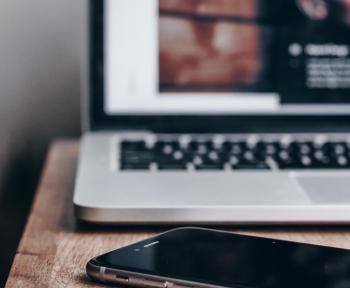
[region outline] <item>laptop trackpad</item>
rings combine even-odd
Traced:
[[[323,204],[337,204],[350,203],[350,175],[338,176],[331,175],[325,176],[300,176],[299,174],[296,178],[303,189],[309,197],[313,202]]]
[[[159,206],[208,206],[237,205],[301,205],[311,202],[295,180],[286,175],[274,173],[164,173],[160,175],[156,173],[142,173],[135,176],[135,173],[125,173],[113,178],[122,189],[113,190],[113,193],[106,194],[103,198],[106,203],[112,203],[113,199],[117,198],[120,205],[146,206],[154,206],[155,202]]]

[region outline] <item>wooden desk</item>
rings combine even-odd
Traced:
[[[91,282],[85,275],[85,263],[94,256],[125,245],[163,231],[168,228],[163,228],[99,227],[93,227],[77,223],[73,215],[72,199],[74,179],[78,152],[78,141],[57,141],[51,148],[28,222],[15,258],[6,287],[104,287]],[[350,248],[350,227],[317,228],[313,227],[299,228],[292,227],[286,228],[254,228],[230,228],[237,232],[254,235],[270,236],[281,239],[285,239],[311,243]]]

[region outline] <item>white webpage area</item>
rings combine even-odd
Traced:
[[[107,0],[105,6],[105,43],[104,47],[105,61],[105,112],[110,115],[127,113],[148,114],[162,114],[166,113],[183,114],[221,113],[270,112],[278,111],[279,99],[278,94],[226,93],[159,93],[158,72],[158,0],[149,0],[145,1],[135,0]]]

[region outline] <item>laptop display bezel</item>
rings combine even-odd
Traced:
[[[266,133],[273,132],[346,132],[350,130],[350,115],[346,114],[332,115],[300,115],[296,116],[290,115],[283,116],[269,115],[248,115],[244,116],[230,115],[140,115],[133,114],[127,115],[107,115],[104,110],[104,1],[102,0],[90,0],[89,7],[89,41],[87,86],[88,101],[89,107],[88,122],[90,130],[144,130],[157,132],[202,133],[229,133],[233,132],[256,133],[262,132]]]

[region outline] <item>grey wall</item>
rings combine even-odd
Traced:
[[[80,109],[79,104],[80,82],[80,49],[86,1],[82,0],[2,0],[0,11],[0,230],[0,275],[0,285],[13,249],[17,244],[16,240],[19,234],[35,188],[36,182],[49,142],[56,137],[77,137],[80,133]]]

